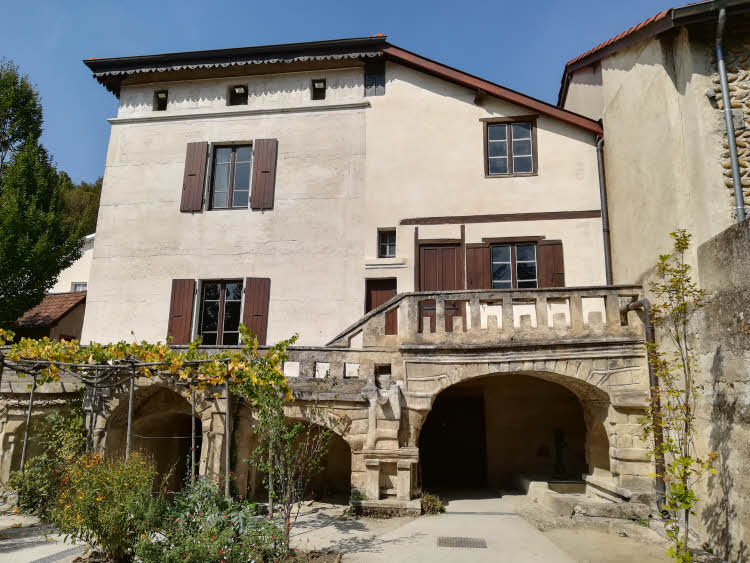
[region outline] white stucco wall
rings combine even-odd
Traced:
[[[602,87],[602,71],[600,63],[596,62],[589,66],[578,69],[571,76],[565,101],[564,108],[595,120],[601,119],[603,106]]]
[[[113,122],[106,166],[83,341],[128,339],[132,330],[139,339],[164,340],[167,328],[172,278],[216,279],[255,276],[271,278],[268,341],[274,341],[299,331],[301,344],[322,344],[363,314],[366,277],[397,277],[399,292],[414,289],[414,226],[399,226],[400,220],[413,217],[599,209],[594,135],[542,116],[538,120],[539,175],[528,178],[484,178],[482,117],[531,114],[528,110],[491,99],[483,108],[474,104],[474,92],[389,62],[386,96],[364,98],[362,68],[247,78],[251,94],[249,105],[228,107],[222,96],[242,79],[200,81],[196,84],[169,84],[170,104],[166,112],[151,112],[152,94],[160,85],[123,87],[119,116]],[[191,214],[179,213],[186,142],[250,141],[257,138],[278,138],[279,146],[274,210],[220,210]],[[600,219],[568,220],[466,225],[467,243],[486,237],[537,235],[564,240],[567,285],[604,283]],[[375,259],[378,227],[397,227],[397,259]],[[330,86],[324,101],[309,100],[310,79],[324,77]],[[420,238],[428,238],[429,229],[458,232],[458,224],[441,227],[420,227]]]
[[[615,284],[639,281],[655,264],[659,255],[671,249],[670,232],[677,228],[687,228],[693,235],[693,250],[732,223],[721,163],[721,113],[711,106],[705,94],[713,85],[711,81],[711,49],[709,44],[688,40],[687,30],[683,29],[672,39],[650,38],[602,60],[604,109],[605,155]]]
[[[82,282],[88,282],[89,280],[93,258],[95,235],[87,235],[83,248],[81,257],[70,266],[61,272],[56,280],[55,285],[51,288],[50,293],[59,293],[72,291],[73,287],[73,283]]]

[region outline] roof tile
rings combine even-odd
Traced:
[[[40,304],[26,312],[18,321],[19,326],[24,327],[49,327],[53,326],[74,308],[81,303],[85,301],[87,292],[83,291],[81,292],[73,292],[53,294],[48,294]]]

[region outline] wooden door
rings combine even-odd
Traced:
[[[460,290],[464,288],[461,246],[457,244],[421,244],[419,250],[419,270],[420,291]],[[449,301],[445,303],[445,332],[452,332],[454,316],[463,316],[463,309],[460,302]],[[425,316],[430,318],[430,331],[435,332],[436,324],[435,300],[431,300],[420,303],[419,322],[420,331],[422,331],[422,321]]]
[[[366,313],[380,306],[389,300],[397,294],[397,283],[396,279],[366,279],[366,292],[365,311]],[[385,318],[385,335],[398,334],[397,319],[397,315],[398,309],[396,308],[387,312]]]

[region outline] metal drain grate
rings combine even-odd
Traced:
[[[438,537],[437,543],[438,547],[459,548],[487,548],[486,540],[482,538],[464,537]]]

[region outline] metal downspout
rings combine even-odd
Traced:
[[[726,127],[732,174],[734,193],[736,207],[737,221],[739,223],[745,220],[744,197],[741,182],[736,142],[726,68],[722,49],[723,36],[726,20],[726,9],[722,8],[719,12],[716,34],[716,56],[722,96],[724,118]]]
[[[656,472],[655,485],[657,496],[657,507],[663,518],[669,517],[669,512],[664,508],[666,497],[666,488],[663,476],[665,471],[665,461],[663,453],[659,452],[663,441],[663,434],[662,427],[654,421],[654,449],[658,452],[655,456],[655,468]],[[645,328],[645,336],[646,342],[651,344],[655,343],[655,332],[651,319],[650,302],[646,297],[628,304],[620,312],[632,311],[640,308],[643,312],[643,320]],[[651,350],[647,349],[650,394],[652,401],[653,411],[660,412],[661,408],[659,395],[654,392],[660,386],[651,362]]]
[[[607,199],[606,184],[604,168],[603,154],[604,138],[600,136],[597,140],[596,147],[597,155],[599,184],[603,239],[604,249],[605,269],[606,285],[612,285],[612,271],[611,260],[610,237]]]

